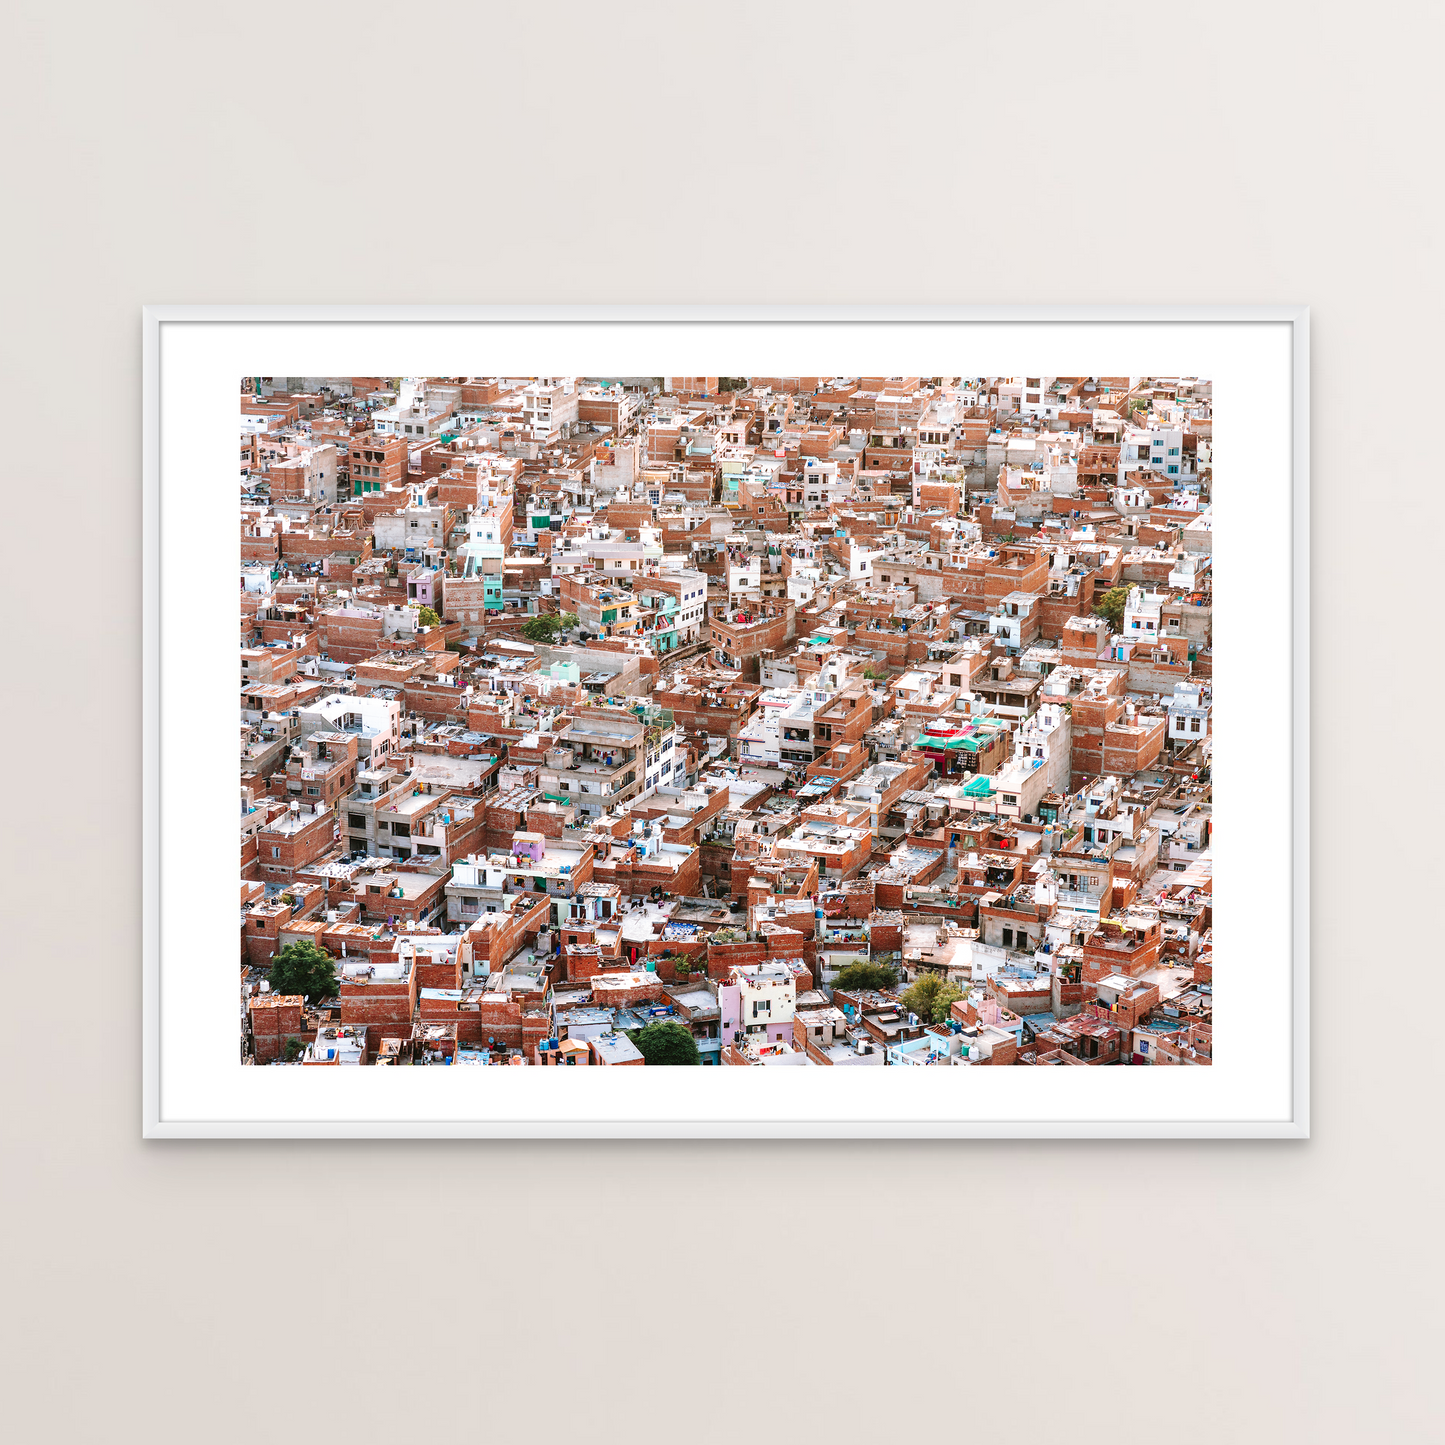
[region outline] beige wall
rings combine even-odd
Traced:
[[[1113,1359],[1148,1375],[1149,1411],[1173,1441],[1417,1441],[1441,1429],[1432,1338],[1440,1285],[1437,1058],[1417,1037],[1357,1047],[1371,964],[1344,880],[1361,839],[1391,834],[1401,939],[1430,928],[1424,814],[1360,792],[1347,830],[1317,807],[1314,1138],[1310,1143],[489,1144],[142,1143],[140,1136],[139,685],[140,306],[148,302],[1182,302],[1307,302],[1313,305],[1317,699],[1360,684],[1357,657],[1404,677],[1407,635],[1377,635],[1360,589],[1378,569],[1425,617],[1431,526],[1400,525],[1385,556],[1360,550],[1347,499],[1365,495],[1371,519],[1419,500],[1380,460],[1372,388],[1439,372],[1441,209],[1437,184],[1439,9],[1421,2],[1364,12],[1336,1],[1112,10],[1046,6],[1023,28],[1010,7],[911,5],[905,42],[878,44],[876,5],[762,6],[767,38],[739,12],[660,6],[641,71],[631,22],[598,5],[428,8],[441,49],[393,56],[390,6],[286,11],[285,40],[244,7],[21,2],[3,107],[13,215],[1,231],[6,395],[25,398],[23,443],[7,448],[6,484],[72,500],[70,549],[85,558],[44,627],[10,637],[25,677],[56,670],[56,629],[71,643],[49,702],[84,686],[107,707],[52,706],[40,761],[14,775],[44,844],[5,849],[16,912],[2,950],[17,985],[61,978],[79,1006],[7,1012],[3,1123],[6,1434],[17,1440],[259,1441],[333,1422],[365,1439],[414,1437],[423,1418],[505,1441],[586,1417],[596,1439],[660,1439],[660,1420],[701,1441],[734,1434],[738,1423],[675,1360],[715,1361],[730,1343],[759,1363],[751,1405],[772,1438],[888,1441],[901,1418],[925,1433],[958,1409],[972,1432],[1064,1433],[1079,1445],[1121,1437]],[[596,174],[607,224],[498,225],[494,186],[446,187],[447,225],[417,229],[402,193],[361,227],[310,210],[286,247],[273,242],[287,205],[264,180],[302,172],[344,209],[348,140],[374,176],[410,170],[413,115],[465,159],[476,136],[515,137],[571,164],[566,195],[588,215],[586,176]],[[750,1232],[714,1226],[765,1213],[814,1261],[925,1236],[899,1310],[849,1299],[872,1390],[841,1368],[806,1269],[771,1280],[765,1303],[727,1283],[752,1276]],[[601,149],[645,141],[649,171],[710,174],[694,208],[765,185],[757,149],[789,148],[789,212],[832,225],[777,224],[746,244],[732,228],[630,213],[614,167],[574,148],[580,135]],[[579,1196],[546,1183],[569,1166],[585,1181],[586,1217],[707,1222],[708,1264],[691,1270],[645,1248],[675,1285],[653,1283],[631,1253],[552,1248],[577,1230]],[[1024,1390],[969,1390],[959,1368],[1020,1337],[1046,1362]],[[1048,225],[991,225],[982,178],[1006,175],[1011,152]],[[643,1366],[648,1407],[616,1406],[617,1365],[598,1341],[621,1333],[664,1363]],[[536,1250],[458,1249],[450,1226],[525,1215]],[[656,124],[669,105],[744,86],[750,102],[680,130]],[[1027,1288],[991,1277],[988,1241],[1022,1229],[1032,1241]],[[888,225],[860,225],[846,175],[903,206]],[[1168,214],[1118,226],[1119,198],[1150,193],[1159,166]],[[1319,706],[1314,757],[1341,756],[1347,707]],[[444,83],[448,58],[491,56],[487,87]],[[554,1308],[580,1281],[607,1291],[604,1311]],[[1170,1289],[1133,1290],[1113,1257],[1122,1230],[1126,1259]],[[1049,78],[1020,101],[1018,70],[1033,44]],[[1377,713],[1386,746],[1404,748],[1410,711]],[[382,66],[386,85],[350,87],[340,122],[335,81]],[[1415,699],[1439,704],[1439,672],[1411,670]],[[97,805],[57,802],[75,766]],[[339,1223],[359,1212],[373,1223],[358,1254]],[[633,73],[598,116],[597,77]],[[870,78],[855,112],[846,79],[862,60]],[[7,597],[33,585],[20,565],[6,569]],[[421,1277],[427,1308],[404,1305]]]

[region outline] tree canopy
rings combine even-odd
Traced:
[[[1129,594],[1129,588],[1125,586],[1118,586],[1108,590],[1093,610],[1096,615],[1108,621],[1112,629],[1117,632],[1122,630],[1123,617]]]
[[[576,626],[578,619],[574,613],[544,614],[529,618],[522,624],[521,633],[528,641],[545,644],[553,642],[559,633],[567,631]]]
[[[314,1001],[334,997],[338,991],[334,960],[324,951],[308,940],[288,945],[272,957],[268,981],[274,993],[303,995]]]
[[[439,625],[441,620],[436,611],[427,605],[422,605],[419,610],[419,622],[421,626],[430,627]]]
[[[858,959],[845,966],[834,981],[833,987],[848,990],[882,990],[894,988],[898,980],[897,970],[891,965]]]
[[[671,1020],[661,1020],[628,1032],[628,1036],[643,1055],[647,1065],[700,1065],[700,1054],[691,1032],[681,1023]]]
[[[923,973],[901,995],[901,1003],[906,1008],[928,1022],[942,1024],[948,1019],[951,1004],[964,996],[960,986],[937,974]]]

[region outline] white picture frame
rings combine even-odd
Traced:
[[[151,306],[144,311],[143,1134],[147,1137],[1045,1137],[1308,1138],[1309,1131],[1309,324],[1307,307],[313,307]],[[569,1070],[334,1070],[241,1068],[237,1054],[233,915],[224,902],[234,880],[234,726],[234,591],[215,582],[234,539],[234,428],[225,428],[242,374],[615,374],[656,373],[706,356],[723,374],[812,369],[843,371],[866,351],[883,370],[916,354],[915,372],[951,355],[965,374],[1011,375],[1025,370],[1209,377],[1216,387],[1217,632],[1227,640],[1216,679],[1220,762],[1215,872],[1221,1025],[1211,1069],[951,1070],[734,1069],[713,1080],[706,1071],[588,1070],[585,1085]]]

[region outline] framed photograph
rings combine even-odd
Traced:
[[[155,307],[144,313],[145,751],[144,1131],[147,1137],[1307,1137],[1309,1092],[1308,321],[1305,308]]]

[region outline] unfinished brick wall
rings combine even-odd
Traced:
[[[1103,731],[1102,774],[1127,777],[1149,766],[1156,760],[1163,749],[1168,718],[1161,716],[1157,718],[1142,717],[1134,727],[1125,727],[1122,720]]]
[[[796,930],[766,924],[763,930],[767,957],[771,959],[786,959],[802,958],[811,970],[815,963],[817,946],[816,940]]]
[[[251,1024],[254,1054],[257,1064],[270,1064],[281,1056],[289,1039],[308,1041],[309,1034],[304,1027],[304,999],[298,995],[262,995],[249,1001],[248,1012]]]
[[[903,921],[883,921],[875,919],[870,925],[870,937],[871,949],[875,953],[901,952],[903,944]]]
[[[728,943],[708,942],[707,949],[707,973],[709,978],[715,982],[725,978],[732,968],[741,964],[754,964],[763,962],[767,956],[766,945],[761,942],[743,941]]]
[[[697,896],[701,875],[701,851],[695,847],[683,862],[675,869],[668,865],[657,864],[643,858],[614,859],[597,866],[597,880],[618,884],[623,897],[648,897],[654,888],[683,897]]]
[[[350,664],[364,661],[382,649],[383,621],[380,616],[345,616],[332,612],[323,612],[319,620],[319,628],[322,650],[334,661]]]
[[[289,882],[296,872],[314,863],[333,848],[334,818],[329,810],[324,810],[309,823],[294,834],[284,835],[262,829],[257,835],[259,877],[265,882],[282,883]]]
[[[384,1038],[410,1039],[416,1004],[416,970],[412,969],[410,976],[404,980],[351,983],[343,979],[340,988],[341,1023],[366,1028],[368,1053],[374,1056]]]
[[[463,977],[460,957],[457,953],[449,960],[444,957],[418,953],[415,966],[418,989],[441,989],[456,990],[462,987]]]
[[[642,1003],[662,1001],[664,981],[656,974],[650,973],[641,978],[635,978],[631,975],[610,978],[605,975],[595,976],[592,981],[593,999],[599,1008],[632,1008]]]
[[[1006,1040],[997,1040],[993,1043],[990,1056],[979,1061],[984,1066],[1007,1066],[1016,1064],[1018,1051],[1015,1037],[1011,1036]]]
[[[1085,942],[1083,950],[1083,980],[1085,984],[1095,984],[1113,972],[1135,977],[1157,966],[1160,958],[1162,943],[1162,928],[1154,923],[1140,937],[1132,932],[1123,935],[1117,930],[1104,925]],[[1133,943],[1133,947],[1113,948],[1105,946],[1105,939],[1111,942],[1128,937]]]

